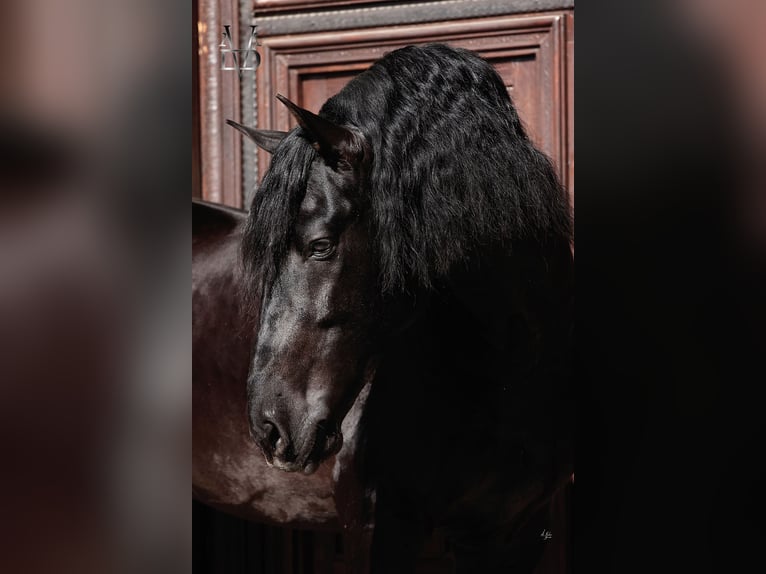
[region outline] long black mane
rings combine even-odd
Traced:
[[[352,126],[363,133],[373,152],[368,188],[371,216],[371,237],[379,262],[381,292],[391,293],[414,289],[430,289],[453,270],[487,248],[512,250],[517,241],[531,241],[541,244],[571,242],[572,226],[567,196],[558,181],[550,161],[531,145],[502,81],[491,65],[470,51],[435,44],[418,47],[410,46],[390,53],[354,79],[323,106],[319,114],[341,125]],[[243,262],[253,276],[253,287],[272,282],[289,247],[291,230],[305,191],[311,162],[318,157],[301,128],[297,128],[285,138],[273,155],[272,163],[252,203],[243,243]]]

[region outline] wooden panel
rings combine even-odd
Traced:
[[[197,28],[198,16],[198,2],[193,2],[192,25],[192,47],[193,51],[192,64],[192,198],[202,198],[201,165],[200,118],[199,64],[199,41]]]
[[[311,10],[355,6],[359,6],[373,4],[396,4],[401,0],[293,0],[254,0],[253,4],[256,14],[266,14],[291,10]]]
[[[574,0],[437,0],[377,1],[329,0],[319,3],[313,0],[256,0],[254,11],[261,34],[265,36],[296,34],[312,32],[349,30],[383,26],[393,26],[451,20],[471,19],[512,14],[525,14],[569,10],[574,8]],[[302,5],[309,8],[298,10]]]
[[[474,50],[490,61],[503,77],[533,140],[552,158],[565,184],[569,184],[570,173],[567,167],[568,118],[566,36],[566,11],[533,15],[496,17],[405,26],[372,28],[334,33],[300,34],[262,38],[262,64],[257,76],[258,86],[259,127],[284,130],[294,126],[294,121],[285,108],[274,99],[275,93],[281,93],[306,108],[317,111],[328,97],[337,92],[349,80],[391,50],[411,44],[442,42]],[[261,176],[268,165],[268,156],[263,151],[259,161]]]
[[[234,71],[221,71],[219,46],[224,24],[230,24],[234,44],[239,46],[239,21],[237,0],[198,0],[197,42],[198,90],[200,105],[199,145],[201,170],[201,195],[203,199],[236,207],[242,207],[241,158],[240,138],[237,132],[224,124],[225,119],[240,120],[239,96],[240,88],[238,74]]]
[[[575,185],[574,172],[574,145],[575,141],[574,134],[574,26],[574,12],[570,11],[567,15],[566,20],[567,24],[566,37],[566,54],[567,60],[566,64],[567,88],[567,143],[566,147],[567,151],[567,186],[572,204],[574,210],[574,189]]]

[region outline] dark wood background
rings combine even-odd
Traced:
[[[256,150],[223,122],[228,118],[261,128],[286,130],[294,126],[292,118],[274,96],[278,92],[311,111],[318,111],[326,99],[339,91],[351,78],[387,52],[409,44],[440,42],[471,49],[488,59],[500,73],[524,123],[536,144],[552,158],[573,202],[574,192],[574,137],[573,117],[574,9],[572,0],[456,0],[396,2],[357,0],[193,0],[193,103],[192,196],[236,207],[247,206],[257,183],[268,165],[268,154]],[[339,534],[302,531],[255,524],[222,514],[195,501],[193,510],[194,530],[194,571],[199,574],[352,574],[345,568],[343,542]],[[539,574],[557,574],[569,571],[572,484],[556,502],[555,534]],[[257,25],[261,64],[255,72],[221,71],[219,47],[224,24],[230,24],[235,44],[245,44],[250,23]],[[437,535],[425,546],[418,573],[445,574],[454,571],[446,542]]]
[[[351,78],[387,52],[412,43],[443,42],[475,50],[491,62],[502,77],[534,142],[552,158],[569,193],[574,197],[574,128],[573,124],[574,32],[574,3],[566,0],[455,0],[408,2],[371,2],[367,0],[194,0],[194,105],[193,194],[206,200],[238,207],[246,206],[258,180],[268,165],[268,154],[256,150],[223,122],[229,118],[249,125],[270,129],[288,129],[294,124],[286,109],[273,97],[280,92],[300,105],[317,112],[326,99],[341,89]],[[219,48],[223,24],[230,24],[235,44],[244,43],[251,23],[257,25],[261,64],[256,72],[221,71]]]

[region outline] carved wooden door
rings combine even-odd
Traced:
[[[573,99],[574,13],[571,0],[455,0],[408,2],[371,2],[367,0],[254,0],[255,14],[240,19],[235,0],[199,0],[196,89],[195,100],[199,130],[198,150],[201,168],[195,179],[201,197],[239,207],[246,206],[270,159],[267,154],[242,141],[238,133],[223,124],[227,118],[266,129],[288,129],[295,124],[285,108],[274,98],[278,92],[314,112],[353,77],[389,51],[410,44],[442,42],[476,51],[493,64],[504,81],[534,142],[552,158],[567,189],[574,194]],[[230,21],[235,43],[244,46],[250,25],[256,25],[260,65],[257,70],[239,74],[220,70],[219,48],[222,26]]]

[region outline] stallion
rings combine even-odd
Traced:
[[[324,472],[322,462],[343,450],[343,461],[335,463],[335,500],[341,523],[359,544],[355,572],[411,572],[422,540],[436,527],[448,535],[458,572],[532,572],[550,535],[547,504],[572,473],[573,402],[570,391],[573,281],[572,228],[569,200],[549,160],[530,142],[502,81],[490,64],[474,53],[440,44],[393,50],[354,79],[315,114],[278,95],[299,123],[288,133],[252,129],[230,122],[272,154],[271,164],[253,200],[242,236],[243,285],[248,289],[254,334],[247,383],[249,430],[269,466],[298,476]],[[344,436],[343,421],[362,393],[366,400],[353,436]]]

